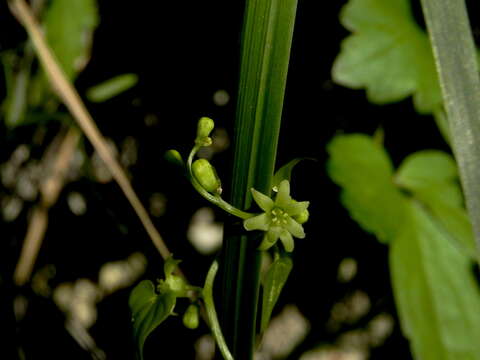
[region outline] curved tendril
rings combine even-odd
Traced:
[[[207,274],[204,286],[203,293],[203,298],[205,303],[207,315],[209,320],[211,329],[214,337],[223,356],[225,360],[234,360],[234,359],[229,350],[224,338],[219,324],[217,315],[214,304],[213,295],[213,285],[216,274],[218,270],[218,261],[214,260]]]
[[[204,189],[202,185],[198,181],[195,177],[192,171],[192,165],[193,159],[195,155],[202,146],[195,145],[191,151],[188,158],[187,163],[188,174],[191,182],[193,186],[199,194],[212,203],[218,206],[229,213],[244,220],[256,215],[241,210],[233,206],[224,200],[218,195],[213,195]]]

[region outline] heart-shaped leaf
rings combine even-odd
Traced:
[[[172,292],[166,292],[158,295],[152,282],[148,280],[143,280],[135,287],[130,296],[129,303],[132,315],[133,329],[135,342],[137,346],[139,359],[143,359],[143,349],[145,341],[149,334],[165,320],[172,313],[176,303],[176,295]]]

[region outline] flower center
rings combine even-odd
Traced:
[[[271,210],[271,219],[272,225],[277,226],[282,226],[287,224],[287,219],[289,215],[283,210],[277,207]]]

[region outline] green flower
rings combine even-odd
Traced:
[[[283,244],[286,251],[289,252],[293,251],[294,247],[293,237],[300,238],[305,238],[303,226],[299,223],[298,219],[305,218],[305,214],[308,214],[309,201],[298,202],[292,199],[290,195],[290,185],[288,180],[283,180],[278,187],[278,192],[274,200],[252,188],[251,191],[255,201],[261,209],[266,212],[259,215],[244,220],[244,226],[246,230],[258,230],[265,231],[265,235],[261,244],[258,250],[266,250],[272,246],[280,239]]]

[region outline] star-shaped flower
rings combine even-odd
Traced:
[[[251,189],[252,195],[255,201],[264,213],[244,220],[244,226],[246,230],[260,230],[265,231],[264,237],[259,249],[266,250],[272,246],[280,239],[283,244],[286,251],[291,252],[294,248],[294,244],[293,237],[300,238],[305,238],[304,229],[300,222],[304,222],[308,216],[308,211],[309,201],[298,202],[292,199],[290,195],[290,185],[288,180],[283,180],[278,187],[278,192],[274,200],[254,189]]]

